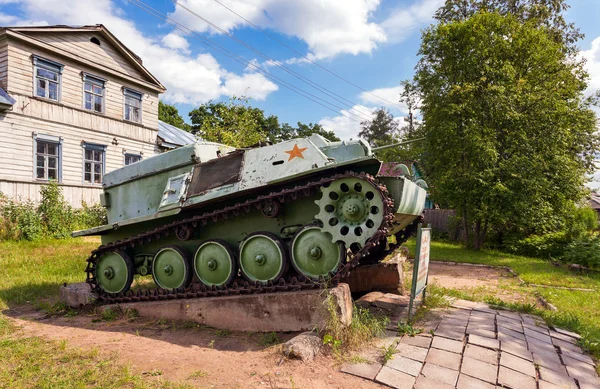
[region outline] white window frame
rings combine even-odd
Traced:
[[[83,83],[83,109],[92,112],[100,114],[104,114],[106,111],[106,84],[107,80],[97,76],[86,73],[82,73]],[[101,96],[102,100],[102,110],[98,111],[94,109],[94,102],[93,100],[90,109],[86,108],[86,96],[87,92],[93,96]],[[102,88],[102,94],[97,94],[93,92],[86,91],[85,87],[87,83],[91,84],[93,89],[93,86],[98,86]]]
[[[33,55],[33,94],[35,97],[45,99],[50,101],[61,102],[62,76],[64,65],[54,61],[35,55]],[[49,88],[46,88],[45,96],[38,96],[38,79],[42,78],[46,80],[46,83],[55,82],[44,77],[38,76],[38,69],[42,69],[53,72],[57,73],[57,98],[53,99],[49,97]]]
[[[36,181],[50,181],[47,177],[48,164],[46,159],[44,166],[45,171],[44,178],[37,178],[37,158],[38,154],[37,149],[38,142],[48,143],[52,143],[56,144],[57,148],[57,182],[62,184],[62,176],[63,146],[63,137],[41,134],[34,132],[32,133],[33,141],[33,179]]]
[[[124,87],[123,90],[123,119],[130,122],[137,123],[142,123],[142,113],[143,93],[136,90],[130,88]],[[127,99],[128,97],[139,101],[139,120],[126,119],[128,108],[133,106],[127,104]]]
[[[106,172],[106,152],[107,146],[98,144],[83,142],[82,145],[83,150],[82,155],[83,159],[82,168],[82,181],[83,185],[87,185],[96,186],[102,185],[104,176]],[[102,152],[102,156],[101,161],[88,160],[87,161],[85,153],[89,150]],[[101,164],[101,183],[94,183],[94,173],[95,175],[94,166],[99,163]],[[91,173],[90,182],[86,181],[85,176],[85,166],[86,162],[90,162],[91,166],[90,175]]]

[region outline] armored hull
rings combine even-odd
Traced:
[[[103,301],[129,301],[139,299],[198,297],[237,293],[252,293],[318,287],[320,280],[328,279],[334,282],[368,256],[373,260],[375,246],[385,247],[390,236],[396,236],[396,243],[405,239],[424,209],[426,191],[399,170],[383,169],[367,143],[361,140],[346,142],[329,142],[316,134],[308,138],[296,139],[265,147],[241,150],[214,143],[200,142],[154,157],[106,174],[101,202],[107,208],[108,224],[87,230],[74,232],[74,236],[101,235],[103,244],[87,259],[87,281]],[[135,274],[152,279],[153,283],[136,280],[136,287],[131,289]]]

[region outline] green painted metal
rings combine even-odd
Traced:
[[[227,243],[222,240],[216,239],[207,241],[201,244],[195,254],[194,259],[194,269],[195,273],[202,283],[208,286],[219,286],[228,284],[235,275],[236,271],[235,260],[235,255],[229,247]]]
[[[152,272],[155,283],[161,288],[170,290],[180,288],[186,286],[191,279],[191,268],[186,254],[180,249],[174,246],[167,246],[158,251],[154,257],[152,263]]]
[[[239,258],[240,268],[244,276],[251,281],[258,281],[264,283],[277,280],[284,272],[287,262],[284,246],[278,238],[272,234],[262,232],[249,235],[241,244],[239,250]]]
[[[117,294],[128,290],[133,280],[133,266],[129,257],[122,253],[112,252],[101,258],[98,263],[96,269],[96,277],[101,287],[107,292]]]
[[[330,237],[322,231],[320,227],[316,226],[308,226],[297,232],[293,240],[290,249],[290,257],[293,267],[301,274],[313,279],[317,279],[335,273],[345,256],[345,246],[341,243],[332,243]]]
[[[321,187],[322,197],[314,202],[319,206],[320,212],[315,217],[323,223],[323,230],[331,235],[331,242],[342,242],[348,247],[354,243],[362,245],[376,232],[383,220],[383,200],[376,189],[367,181],[357,178],[344,178],[331,183],[328,187]]]

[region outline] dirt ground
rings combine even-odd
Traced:
[[[511,302],[531,302],[535,303],[535,299],[530,296],[526,296],[518,290],[519,282],[511,273],[504,269],[491,268],[456,264],[455,265],[436,262],[430,264],[429,273],[429,282],[445,288],[456,289],[473,295],[488,296],[494,296],[504,301]]]
[[[48,317],[30,307],[22,307],[3,312],[22,327],[26,335],[39,336],[56,340],[66,339],[71,346],[87,349],[96,348],[104,356],[118,359],[125,364],[129,364],[135,373],[142,374],[153,380],[163,379],[188,383],[196,387],[207,388],[382,388],[378,384],[339,372],[340,365],[331,356],[319,356],[315,361],[305,364],[299,361],[283,359],[278,346],[265,346],[260,334],[230,333],[200,326],[190,323],[175,323],[138,318],[132,319],[125,318],[110,322],[98,321],[99,315],[82,313],[73,317]],[[470,291],[485,290],[486,294],[495,294],[506,300],[518,300],[522,298],[518,293],[506,289],[505,284],[513,285],[516,281],[505,270],[433,263],[430,269],[430,281],[444,287]],[[284,342],[296,334],[278,334],[279,340]]]

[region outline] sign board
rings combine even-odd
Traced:
[[[423,300],[425,297],[425,293],[427,285],[430,254],[431,230],[430,224],[424,229],[420,223],[419,225],[417,235],[417,239],[413,272],[411,292],[408,317],[410,321],[414,300],[423,292]]]

